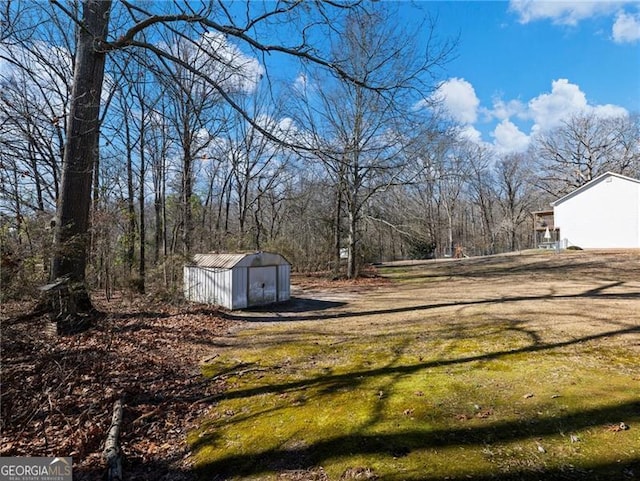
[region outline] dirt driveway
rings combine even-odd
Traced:
[[[390,326],[397,322],[437,320],[447,317],[455,323],[469,320],[489,312],[496,322],[508,322],[527,332],[533,343],[559,342],[623,332],[627,334],[621,342],[627,347],[640,349],[640,337],[636,331],[640,323],[640,251],[627,250],[623,251],[591,251],[555,253],[531,253],[453,260],[390,263],[381,265],[379,271],[383,278],[365,285],[319,286],[307,283],[304,288],[293,286],[291,301],[281,306],[234,313],[229,317],[264,327],[270,323],[275,327],[283,322],[312,323],[317,329],[319,321],[327,321],[325,328],[333,330],[352,330],[368,325],[383,323]]]

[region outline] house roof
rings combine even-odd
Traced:
[[[231,269],[237,266],[254,267],[280,265],[290,264],[284,257],[276,253],[262,252],[251,252],[249,253],[221,253],[195,254],[193,257],[194,264],[199,267],[225,269]]]
[[[607,172],[603,174],[588,182],[575,190],[555,201],[550,204],[554,207],[562,203],[580,193],[601,182],[607,178],[612,177],[619,178],[631,182],[640,184],[640,180],[636,179],[612,172]]]

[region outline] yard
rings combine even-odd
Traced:
[[[109,300],[93,295],[102,313],[92,329],[78,335],[58,337],[44,334],[47,320],[22,316],[28,305],[2,305],[2,409],[1,456],[73,456],[74,480],[97,479],[105,472],[101,452],[115,399],[123,400],[124,420],[120,436],[125,480],[336,480],[342,479],[427,480],[463,479],[486,480],[628,480],[640,478],[640,251],[574,252],[566,251],[379,266],[377,276],[354,282],[295,277],[292,301],[276,309],[225,312],[200,305],[168,305],[152,298],[118,296]]]
[[[207,358],[202,371],[213,380],[226,382],[225,391],[210,398],[211,408],[187,437],[193,463],[202,479],[275,480],[375,479],[394,480],[492,479],[639,479],[640,467],[640,251],[603,252],[541,253],[381,266],[382,278],[365,286],[309,286],[294,291],[295,301],[277,310],[233,313],[229,316],[243,322]]]

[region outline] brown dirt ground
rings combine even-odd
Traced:
[[[379,270],[385,277],[371,277],[361,282],[347,281],[335,285],[307,280],[296,285],[292,292],[294,299],[293,304],[276,310],[245,312],[231,318],[268,322],[327,320],[341,318],[340,327],[333,324],[331,328],[351,330],[374,323],[384,323],[392,326],[394,322],[448,317],[452,322],[490,312],[492,319],[517,319],[518,328],[525,330],[535,343],[561,342],[589,336],[600,336],[610,332],[630,330],[625,336],[611,336],[612,341],[640,351],[640,250],[589,251],[542,252],[528,252],[521,255],[503,255],[453,260],[417,261],[386,263]]]

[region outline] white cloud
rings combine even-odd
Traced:
[[[459,129],[458,138],[462,139],[467,140],[476,144],[483,144],[482,136],[481,132],[471,125],[465,125]]]
[[[580,21],[591,17],[611,14],[617,11],[622,5],[635,2],[615,1],[608,0],[604,1],[574,1],[524,0],[510,0],[509,10],[517,14],[520,22],[524,24],[534,21],[548,19],[557,24],[574,26]]]
[[[499,152],[521,152],[527,149],[530,140],[529,136],[524,133],[514,124],[509,119],[505,119],[497,125],[492,134],[494,138],[494,148]]]
[[[548,130],[557,126],[574,115],[595,115],[599,117],[614,117],[628,115],[627,110],[622,107],[610,104],[598,105],[589,105],[585,94],[578,85],[570,83],[567,79],[559,79],[552,82],[552,89],[550,93],[544,93],[530,100],[528,105],[529,113],[535,124],[532,130],[537,131]]]
[[[625,108],[611,104],[591,104],[579,86],[564,78],[551,81],[551,90],[540,94],[525,102],[519,99],[505,99],[498,97],[493,99],[491,108],[482,107],[472,85],[464,79],[452,78],[440,85],[432,97],[423,101],[422,106],[427,106],[429,101],[437,101],[440,107],[446,110],[454,121],[458,123],[458,137],[480,145],[490,146],[500,153],[521,152],[527,149],[533,136],[557,127],[575,115],[592,115],[602,118],[620,117],[630,115]],[[494,139],[491,143],[484,142],[479,123],[486,124],[498,120],[489,135]],[[483,115],[478,119],[479,111]]]
[[[300,73],[296,78],[294,81],[293,86],[294,90],[301,93],[305,93],[307,89],[309,84],[309,80],[307,75],[303,73]]]
[[[265,72],[264,68],[255,57],[244,54],[237,45],[228,41],[224,35],[217,32],[205,32],[200,38],[194,41],[182,39],[173,44],[166,46],[172,54],[210,78],[229,92],[251,93],[255,91],[260,80]]]
[[[603,105],[599,105],[587,108],[588,110],[598,117],[603,118],[612,118],[626,116],[629,114],[625,108],[618,106],[610,104]]]
[[[559,79],[552,82],[552,89],[550,93],[545,93],[538,96],[529,101],[528,106],[530,116],[539,127],[544,130],[557,126],[565,118],[573,114],[583,111],[587,108],[587,102],[586,95],[580,89],[578,85],[572,84],[566,79]]]
[[[628,14],[624,12],[620,12],[617,16],[612,28],[612,32],[613,40],[617,43],[633,43],[640,40],[640,14]]]
[[[506,101],[501,98],[497,97],[493,99],[493,104],[492,109],[481,108],[481,111],[486,115],[489,120],[493,119],[504,120],[514,116],[521,118],[526,117],[527,106],[519,100],[515,99]]]
[[[477,119],[478,107],[480,102],[471,83],[461,78],[452,78],[441,83],[433,94],[432,99],[442,104],[442,106],[452,119],[463,124],[469,124],[474,123]]]

